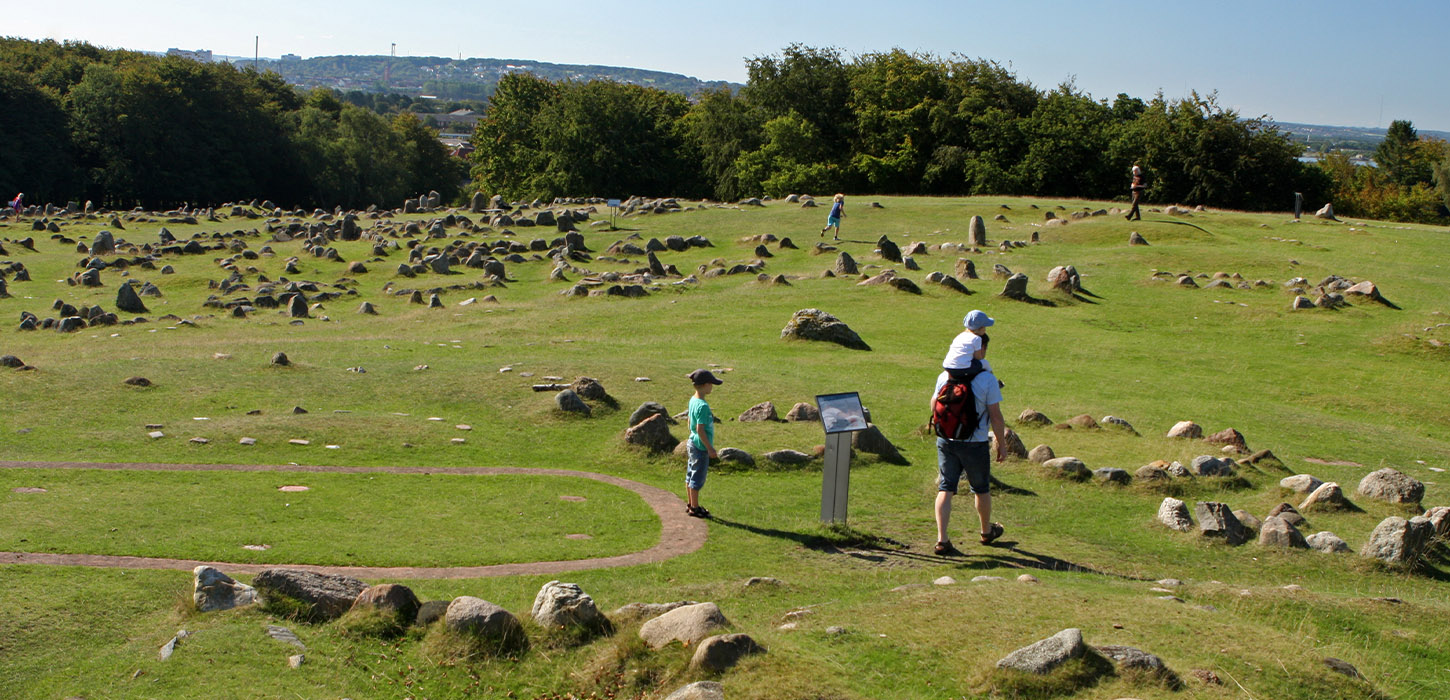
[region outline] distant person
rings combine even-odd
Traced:
[[[999,382],[986,365],[984,347],[970,353],[982,367],[967,379],[951,369],[944,369],[938,377],[931,401],[933,427],[938,436],[937,441],[939,475],[935,512],[937,538],[934,550],[937,555],[954,556],[962,553],[953,546],[948,534],[953,498],[957,492],[962,474],[966,476],[980,523],[979,539],[982,544],[990,544],[1003,535],[1004,526],[991,520],[992,508],[990,485],[989,427],[997,442],[996,461],[1004,461],[1006,453],[1005,425],[1000,408],[1002,398]],[[948,356],[947,362],[954,364],[969,363],[964,346],[961,354]],[[982,330],[995,322],[984,314],[976,310],[970,315],[981,313],[976,330]],[[975,333],[969,320],[968,331],[975,335],[986,335]]]
[[[14,199],[9,202],[9,205],[18,216],[21,212],[23,207],[23,201],[24,193],[22,191],[16,195]]]
[[[1141,215],[1139,207],[1142,197],[1146,189],[1146,179],[1140,166],[1135,163],[1132,167],[1132,178],[1130,186],[1131,200],[1131,210],[1125,215],[1125,219],[1130,221],[1135,220],[1141,220]]]
[[[821,231],[820,237],[823,237],[825,232],[834,228],[833,236],[833,240],[839,241],[839,230],[842,216],[844,218],[844,194],[838,193],[834,195],[832,208],[829,211],[827,224]]]
[[[695,391],[688,404],[688,421],[689,437],[687,451],[688,455],[686,479],[687,504],[686,512],[690,517],[709,518],[711,513],[699,505],[699,494],[705,483],[710,459],[719,458],[713,442],[714,434],[714,417],[710,407],[705,400],[715,386],[724,383],[707,370],[699,369],[688,375]]]

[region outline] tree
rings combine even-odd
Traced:
[[[1394,120],[1391,124],[1383,141],[1377,146],[1374,156],[1377,165],[1387,173],[1391,182],[1407,187],[1420,183],[1429,183],[1432,177],[1432,165],[1419,156],[1417,148],[1420,139],[1411,122],[1407,120]]]
[[[61,201],[79,191],[80,174],[75,166],[73,147],[66,125],[66,117],[60,100],[52,89],[37,86],[24,75],[11,69],[0,67],[0,134],[4,134],[4,148],[0,148],[0,190],[7,200],[17,192],[24,191],[31,202]]]
[[[735,97],[727,87],[700,93],[695,103],[681,121],[681,127],[693,155],[699,162],[703,183],[717,199],[729,201],[749,195],[749,191],[741,190],[735,163],[741,153],[759,148],[763,135],[762,113],[743,100]]]

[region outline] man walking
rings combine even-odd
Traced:
[[[1135,163],[1132,167],[1132,178],[1130,186],[1131,200],[1131,208],[1124,218],[1130,221],[1142,219],[1139,207],[1140,201],[1146,189],[1146,180],[1140,166]]]
[[[989,544],[1003,535],[1003,525],[991,520],[992,510],[990,483],[989,427],[997,442],[996,461],[1004,461],[1006,452],[1005,425],[1000,409],[1001,395],[999,381],[988,368],[971,377],[969,382],[961,382],[944,369],[938,377],[932,399],[933,423],[936,430],[939,468],[938,491],[935,506],[937,540],[934,550],[937,555],[952,556],[961,554],[950,541],[948,531],[953,499],[957,492],[961,476],[966,476],[980,523],[979,537],[982,544]],[[996,322],[982,313],[974,310],[980,317],[974,318],[980,331]],[[964,425],[947,425],[954,420],[969,421]]]

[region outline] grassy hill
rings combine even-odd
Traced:
[[[730,698],[926,698],[1028,695],[1081,697],[1443,697],[1450,693],[1450,570],[1440,555],[1413,571],[1391,568],[1357,555],[1228,545],[1160,526],[1153,517],[1164,496],[1225,503],[1263,518],[1277,503],[1301,501],[1278,481],[1297,472],[1340,483],[1359,510],[1306,513],[1305,534],[1332,530],[1358,552],[1382,518],[1421,512],[1356,495],[1363,475],[1390,466],[1426,483],[1424,506],[1449,505],[1450,419],[1443,409],[1450,344],[1444,229],[1370,222],[1290,222],[1285,215],[1211,211],[1132,222],[1106,215],[1043,228],[1043,216],[1109,205],[1064,199],[849,197],[841,247],[871,276],[890,267],[921,286],[921,295],[824,275],[837,253],[812,253],[826,212],[774,201],[763,208],[705,205],[681,213],[620,217],[617,232],[581,225],[593,259],[571,264],[592,274],[636,272],[645,258],[606,252],[616,241],[702,235],[714,246],[657,255],[697,281],[663,278],[646,298],[560,296],[586,273],[551,282],[548,260],[508,263],[505,286],[446,290],[484,280],[481,270],[406,278],[395,273],[414,237],[379,258],[369,242],[329,242],[342,260],[325,260],[265,234],[261,218],[190,224],[130,219],[116,238],[154,244],[163,225],[178,238],[232,232],[257,258],[234,260],[248,290],[220,291],[232,250],[165,256],[175,275],[136,266],[102,271],[100,289],[65,284],[106,219],[56,219],[66,243],[11,220],[0,230],[5,260],[24,263],[32,281],[9,283],[0,318],[50,317],[55,300],[115,310],[116,287],[129,279],[157,284],[145,322],[69,332],[0,330],[0,349],[37,369],[0,371],[0,459],[282,465],[546,467],[596,471],[682,492],[683,458],[651,456],[621,443],[629,412],[646,400],[684,411],[689,370],[713,366],[726,381],[712,396],[719,443],[755,454],[759,466],[716,465],[701,499],[716,515],[702,549],[662,563],[568,574],[607,611],[631,602],[716,601],[733,626],[769,648],[719,677]],[[192,613],[187,572],[0,564],[0,681],[20,697],[659,697],[700,676],[686,669],[692,648],[647,652],[626,622],[611,636],[576,645],[534,629],[534,649],[515,658],[457,659],[440,653],[423,630],[385,641],[351,634],[341,625],[286,622],[259,610]],[[603,555],[647,547],[660,530],[632,495],[601,487],[587,495],[603,509],[558,527],[540,525],[565,513],[546,484],[407,478],[372,480],[286,474],[165,473],[0,469],[0,551],[147,555],[277,563],[240,546],[267,537],[305,563],[470,565]],[[1003,411],[1026,445],[1131,472],[1155,460],[1187,462],[1218,447],[1164,436],[1177,421],[1194,420],[1210,433],[1232,427],[1283,464],[1238,465],[1238,476],[1117,485],[1064,479],[1025,459],[996,465],[996,516],[1007,527],[1002,547],[978,547],[962,500],[952,527],[965,558],[932,556],[935,447],[923,430],[929,392],[945,348],[973,307],[996,317],[989,357],[1005,385]],[[824,441],[817,423],[738,423],[732,417],[767,399],[780,409],[837,391],[859,391],[875,422],[911,463],[903,467],[859,452],[853,462],[849,529],[819,526],[820,466],[771,466],[759,456],[785,447],[808,453]],[[1034,683],[992,671],[1006,653],[1074,626],[1091,645],[1130,645],[1160,656],[1185,682],[1178,692],[1133,673]],[[477,595],[526,617],[537,589],[554,575],[403,581],[425,600]],[[299,325],[272,309],[237,318],[203,302],[255,297],[263,275],[338,292]],[[1315,285],[1329,275],[1374,282],[1394,307],[1355,299],[1347,309],[1291,311],[1293,277]],[[873,350],[780,339],[790,315],[803,308],[822,308],[852,326]],[[596,377],[618,402],[584,418],[562,415],[534,384]],[[1029,406],[1060,423],[1079,415],[1123,417],[1140,433],[1016,425]],[[556,237],[553,228],[454,229],[421,245]],[[791,238],[798,250],[769,242],[763,273],[786,276],[786,286],[745,274],[706,277],[700,269],[751,263],[761,235]],[[315,488],[314,520],[279,520],[276,485],[301,481]],[[993,265],[1028,274],[1037,305],[1002,298]],[[972,259],[983,280],[965,280],[969,297],[923,280],[932,271],[954,274],[958,258]],[[926,243],[913,272],[872,252],[883,234],[899,245]],[[290,648],[264,635],[265,624],[288,624],[308,646],[303,667],[287,669]],[[970,216],[985,217],[990,245],[977,253],[933,248],[966,241]],[[1046,287],[1049,269],[1075,265],[1085,293],[1072,297]],[[403,289],[442,289],[443,309],[411,304]],[[570,550],[557,536],[583,529],[600,551]],[[194,632],[165,663],[155,650],[181,628]],[[1328,657],[1353,663],[1362,681],[1329,670]],[[1204,288],[1217,272],[1251,288]],[[1000,253],[997,243],[1033,237],[1041,242]],[[360,221],[365,226],[435,218],[423,215]],[[780,586],[744,586],[754,575],[778,578]],[[1173,281],[1202,273],[1194,289]],[[13,242],[34,235],[35,253]],[[1134,230],[1151,244],[1129,247]]]

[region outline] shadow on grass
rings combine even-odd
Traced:
[[[1131,581],[1145,581],[1149,579],[1102,571],[1048,555],[1035,553],[1017,547],[1018,543],[1014,541],[1002,540],[992,546],[983,554],[968,554],[968,559],[959,563],[958,568],[972,570],[981,570],[999,568],[1031,569],[1047,571],[1063,571],[1098,575]]]
[[[1027,489],[1010,485],[999,480],[994,476],[989,476],[990,481],[994,493],[1022,496],[1038,496],[1035,492]]]

